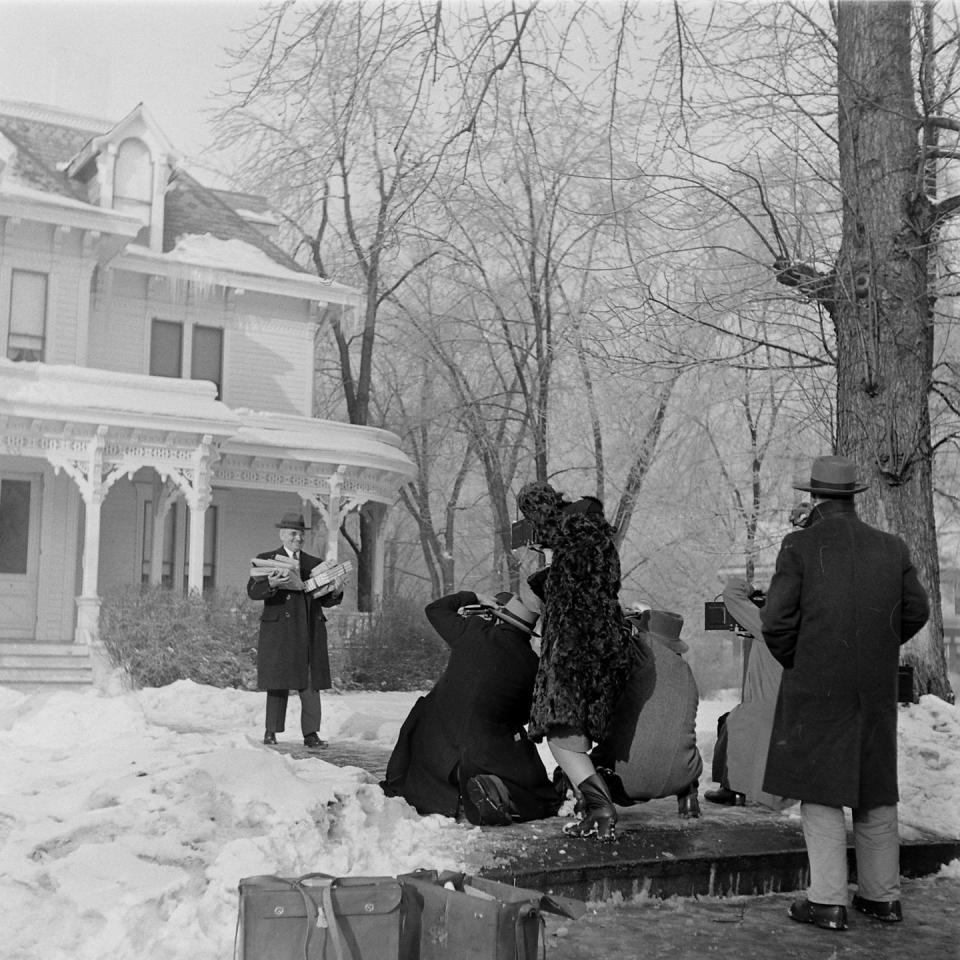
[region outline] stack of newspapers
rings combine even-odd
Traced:
[[[283,553],[279,553],[273,557],[267,558],[254,557],[251,561],[250,577],[259,578],[267,578],[271,573],[278,572],[286,573],[291,571],[299,572],[299,562]]]
[[[305,590],[313,597],[319,597],[331,592],[335,588],[338,581],[342,584],[352,569],[352,562],[348,560],[340,562],[326,559],[312,569],[309,578],[304,583]]]

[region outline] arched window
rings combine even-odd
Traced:
[[[123,141],[117,150],[114,173],[114,209],[141,214],[146,224],[150,222],[153,176],[151,157],[148,149],[142,141],[131,138]]]

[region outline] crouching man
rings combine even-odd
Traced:
[[[703,764],[696,742],[696,718],[699,701],[698,689],[690,667],[682,656],[689,648],[680,637],[684,619],[674,612],[646,610],[638,615],[629,613],[628,618],[634,627],[631,674],[614,712],[610,735],[595,747],[591,755],[600,775],[605,779],[615,803],[624,806],[653,799],[677,796],[679,817],[686,819],[699,818],[698,786]]]
[[[438,813],[453,817],[461,811],[472,824],[501,825],[555,816],[562,799],[550,781],[535,745],[528,739],[523,725],[528,721],[538,658],[530,642],[539,614],[525,606],[518,596],[506,592],[485,598],[467,590],[434,601],[424,609],[429,621],[451,649],[447,667],[430,692],[417,700],[402,726],[381,787],[388,796],[402,796],[422,814]]]

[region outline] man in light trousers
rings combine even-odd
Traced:
[[[897,700],[899,648],[928,621],[928,602],[902,538],[867,525],[857,517],[853,497],[867,488],[858,480],[854,463],[845,457],[827,456],[813,460],[809,482],[795,486],[812,494],[813,504],[806,526],[784,537],[761,618],[765,643],[784,668],[762,788],[771,794],[798,798],[810,867],[808,895],[791,904],[790,918],[831,930],[846,930],[848,885],[844,807],[852,809],[858,888],[852,907],[871,918],[891,923],[903,920],[899,894],[899,842],[897,816]]]

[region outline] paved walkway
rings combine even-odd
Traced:
[[[574,921],[547,916],[545,944],[547,960],[725,960],[913,960],[960,960],[960,879],[928,878],[904,881],[901,892],[905,919],[901,925],[885,925],[852,911],[848,931],[828,931],[794,922],[787,917],[787,909],[795,893],[718,899],[680,898],[623,903],[592,904],[585,915]]]

